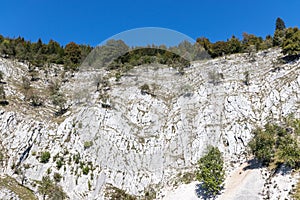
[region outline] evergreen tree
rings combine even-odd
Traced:
[[[273,41],[273,45],[274,47],[277,46],[281,46],[283,42],[284,38],[284,34],[285,35],[283,30],[276,30],[274,33]]]
[[[300,53],[300,31],[299,29],[295,27],[296,28],[289,28],[286,30],[286,34],[284,39],[283,42],[282,47],[282,51],[284,54],[291,55],[299,55]]]
[[[276,24],[273,40],[273,46],[281,46],[283,42],[283,40],[285,36],[285,27],[286,29],[284,21],[280,18],[279,17],[276,19],[276,23],[275,26]]]
[[[275,31],[278,30],[284,30],[286,27],[284,21],[280,18],[278,17],[276,20],[276,26]]]
[[[81,51],[80,46],[73,42],[71,42],[66,45],[64,53],[65,53],[65,66],[67,67],[71,67],[71,69],[76,70],[77,66],[80,64],[81,60]]]
[[[225,179],[225,172],[223,167],[224,161],[223,163],[222,155],[218,148],[210,146],[208,149],[208,153],[206,155],[199,159],[198,163],[197,180],[201,182],[202,182],[202,187],[205,191],[203,193],[209,197],[213,197],[216,196],[223,187],[223,183]]]
[[[204,37],[200,38],[197,38],[196,42],[197,40],[197,44],[198,43],[207,51],[209,52],[211,48],[211,42],[209,41],[210,40]]]
[[[231,54],[236,53],[237,53],[241,52],[242,48],[241,42],[234,36],[232,36],[232,38],[227,42],[229,46],[229,49]]]

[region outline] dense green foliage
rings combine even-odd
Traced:
[[[50,100],[51,100],[53,105],[55,105],[58,109],[58,111],[56,113],[57,116],[59,116],[63,114],[67,111],[67,108],[65,106],[67,100],[66,99],[65,94],[60,91],[61,83],[61,82],[57,81],[50,82],[49,86],[48,87],[49,94],[50,96]]]
[[[145,47],[130,47],[121,40],[110,40],[104,45],[93,48],[87,45],[79,45],[73,42],[68,43],[65,47],[61,46],[58,42],[51,40],[46,44],[40,39],[36,42],[27,41],[21,37],[12,39],[0,35],[0,54],[5,57],[15,58],[21,61],[28,61],[33,66],[42,67],[48,63],[63,64],[69,70],[77,70],[78,67],[87,57],[85,65],[90,66],[99,67],[108,66],[109,70],[118,70],[118,76],[130,69],[134,66],[151,63],[155,62],[168,65],[177,68],[182,72],[182,68],[189,65],[189,61],[203,59],[211,57],[217,57],[237,53],[250,53],[278,46],[282,47],[284,54],[291,55],[298,55],[300,51],[300,34],[298,28],[290,28],[286,29],[285,22],[280,18],[276,18],[275,31],[273,37],[269,35],[264,38],[243,32],[243,38],[240,40],[234,36],[226,41],[218,41],[214,43],[210,42],[206,37],[198,38],[196,43],[192,44],[186,40],[176,46],[172,47],[149,45]]]
[[[96,69],[100,68],[104,68],[112,73],[111,74],[115,76],[117,81],[126,73],[134,67],[146,64],[159,64],[166,65],[170,67],[176,68],[180,74],[184,74],[184,68],[190,65],[190,60],[197,60],[202,59],[209,58],[209,56],[205,51],[203,47],[197,43],[193,44],[187,41],[182,42],[176,46],[171,47],[167,47],[164,45],[157,46],[155,45],[148,45],[145,47],[130,47],[125,44],[122,40],[108,40],[105,44],[101,46],[97,46],[87,57],[85,61],[81,66],[89,68],[91,67]]]
[[[282,45],[285,34],[285,27],[286,29],[284,21],[280,18],[278,18],[276,19],[275,30],[273,40],[273,46],[280,46]]]
[[[109,40],[105,45],[99,46],[94,49],[85,61],[84,66],[91,66],[95,68],[104,67],[111,71],[114,70],[118,71],[119,75],[131,69],[135,66],[146,64],[154,63],[158,63],[170,66],[179,69],[183,68],[190,65],[189,61],[202,59],[210,57],[205,51],[198,43],[192,44],[186,40],[177,45],[179,46],[167,47],[165,45],[157,46],[153,45],[149,45],[145,47],[130,47],[126,45],[123,41],[119,40]]]
[[[142,48],[133,50],[128,52],[114,60],[114,62],[109,65],[109,69],[115,69],[122,68],[122,71],[126,71],[133,67],[134,66],[136,66],[144,64],[156,63],[165,64],[172,67],[176,68],[188,66],[190,65],[189,61],[178,55],[167,50],[155,48]]]
[[[297,28],[289,28],[285,30],[285,36],[282,43],[282,49],[284,54],[291,55],[296,55],[300,54],[300,30]]]
[[[224,162],[223,161],[222,155],[218,148],[210,146],[206,155],[199,159],[198,163],[197,180],[201,182],[202,182],[202,187],[204,190],[204,194],[207,196],[216,196],[223,187],[223,183],[225,179],[225,172],[223,166]]]
[[[76,67],[80,64],[81,60],[81,51],[80,46],[73,42],[70,42],[70,43],[66,45],[65,50],[65,54],[64,58],[65,58],[64,62],[66,65],[67,66],[72,68],[70,69],[76,69]]]
[[[249,142],[249,146],[254,156],[258,159],[262,161],[265,165],[269,165],[272,161],[277,167],[281,164],[285,164],[292,168],[296,168],[300,167],[300,146],[299,142],[300,128],[300,120],[294,120],[281,126],[274,124],[266,124],[264,129],[260,128],[256,129],[253,133],[254,135],[253,139]]]
[[[59,44],[53,40],[49,40],[48,44],[43,43],[40,38],[36,43],[27,41],[23,38],[19,37],[15,39],[10,38],[6,38],[0,35],[0,54],[6,57],[15,58],[21,61],[29,61],[33,66],[42,67],[47,63],[51,63],[62,64],[69,68],[74,69],[84,60],[87,55],[92,49],[89,45],[78,45],[73,42],[71,42],[64,47]]]
[[[245,33],[243,33],[243,40],[241,41],[233,35],[231,39],[230,39],[226,41],[218,41],[214,43],[212,43],[206,38],[198,38],[196,42],[202,45],[209,54],[213,58],[225,55],[228,55],[236,53],[250,53],[251,51],[255,51],[267,49],[271,47],[272,47],[272,38],[269,34],[263,41],[263,38],[255,36],[256,35]]]
[[[274,48],[276,46],[282,46],[285,34],[285,31],[283,30],[277,30],[274,32],[273,40],[273,44]]]
[[[243,33],[243,39],[241,40],[237,39],[236,37],[232,36],[232,38],[226,41],[219,41],[212,43],[206,38],[202,37],[197,39],[197,43],[201,45],[209,54],[213,58],[221,56],[226,55],[237,53],[250,53],[255,52],[259,50],[264,50],[273,47],[279,46],[283,48],[283,53],[290,55],[298,55],[300,51],[300,41],[299,32],[298,28],[291,29],[293,28],[286,29],[285,24],[283,20],[279,18],[277,18],[275,26],[276,26],[273,38],[269,34],[264,40],[262,37],[258,37],[252,34]]]
[[[300,51],[300,40],[298,28],[293,28],[286,29],[284,21],[280,18],[276,18],[274,37],[269,35],[264,39],[248,33],[243,33],[243,38],[240,40],[234,36],[226,41],[218,41],[214,43],[210,42],[206,37],[198,38],[196,43],[192,44],[186,40],[176,46],[172,47],[149,45],[145,47],[129,47],[121,40],[110,40],[104,45],[93,48],[87,45],[79,45],[73,42],[69,43],[64,47],[52,39],[46,44],[40,39],[36,42],[27,41],[20,37],[14,39],[10,38],[6,38],[0,35],[0,53],[2,56],[15,58],[21,61],[27,61],[34,66],[41,67],[48,63],[64,64],[66,69],[77,70],[78,66],[87,58],[85,65],[101,67],[109,65],[109,70],[116,69],[121,71],[125,71],[137,65],[147,64],[155,62],[172,66],[177,68],[189,65],[189,61],[202,59],[212,57],[217,57],[237,53],[249,53],[270,48],[274,46],[279,46],[283,48],[283,53],[289,55],[298,55]]]

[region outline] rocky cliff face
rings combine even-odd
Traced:
[[[109,84],[99,90],[94,82],[96,71],[90,70],[80,70],[74,77],[66,75],[67,81],[63,82],[61,89],[68,97],[69,110],[62,116],[54,116],[55,110],[45,95],[44,106],[34,108],[24,101],[24,94],[20,85],[22,76],[27,76],[28,65],[6,59],[0,59],[0,70],[4,72],[5,90],[9,105],[0,108],[0,143],[2,156],[1,173],[15,178],[29,188],[36,192],[38,187],[36,181],[47,175],[52,178],[55,172],[63,176],[59,183],[70,199],[104,199],[110,185],[134,195],[143,196],[148,191],[155,192],[157,198],[163,198],[164,187],[171,187],[172,181],[181,173],[193,171],[196,163],[209,144],[216,145],[223,151],[228,174],[238,164],[246,160],[246,146],[251,137],[251,132],[255,127],[264,125],[268,121],[279,121],[290,114],[299,117],[300,81],[300,69],[299,61],[283,64],[278,62],[278,58],[282,56],[279,49],[272,49],[264,52],[258,52],[250,59],[248,54],[231,55],[224,58],[195,62],[181,75],[175,69],[156,65],[135,67],[118,81],[113,78],[108,79]],[[43,96],[51,78],[56,77],[60,78],[60,67],[55,65],[55,70],[51,68],[47,71],[40,72],[40,79],[32,83],[38,93]],[[48,163],[41,163],[38,156],[45,151],[50,151],[51,157]],[[5,188],[2,193],[11,194],[10,190]],[[141,86],[148,85],[147,90],[141,91]],[[62,163],[60,168],[57,163],[59,159]],[[272,196],[273,192],[264,192]]]

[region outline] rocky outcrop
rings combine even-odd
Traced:
[[[33,109],[22,102],[22,96],[16,80],[21,77],[22,71],[26,71],[26,65],[4,59],[0,60],[0,68],[7,78],[7,96],[14,102],[1,109],[0,118],[1,144],[5,157],[1,172],[14,177],[32,190],[37,191],[37,187],[33,183],[48,174],[52,177],[55,172],[63,175],[60,184],[71,199],[102,199],[105,195],[105,187],[108,183],[133,195],[144,195],[145,190],[152,188],[157,192],[157,197],[162,198],[159,191],[169,184],[169,180],[180,172],[192,170],[208,144],[217,145],[224,154],[228,174],[237,165],[246,160],[246,146],[251,137],[251,132],[255,127],[260,126],[271,120],[279,121],[290,114],[299,115],[300,76],[299,61],[285,64],[278,64],[277,58],[281,56],[279,49],[272,49],[265,52],[258,52],[255,56],[255,60],[250,60],[247,54],[233,55],[212,60],[194,62],[182,75],[174,69],[163,66],[139,66],[130,71],[117,82],[114,77],[105,76],[109,82],[109,87],[105,89],[105,105],[102,91],[97,89],[94,81],[97,71],[89,70],[79,72],[67,82],[62,85],[62,90],[69,98],[68,105],[71,105],[69,111],[59,118],[53,115],[54,108],[47,104],[43,108]],[[44,151],[50,151],[51,160],[45,164],[39,162],[39,154]],[[45,77],[35,84],[42,88],[48,85]],[[146,83],[149,87],[148,93],[142,92],[140,87]],[[58,167],[58,160],[62,161],[62,166]],[[16,168],[20,170],[16,175]]]

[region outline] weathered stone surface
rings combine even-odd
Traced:
[[[48,103],[41,109],[32,110],[28,105],[22,106],[22,95],[16,81],[21,79],[27,65],[3,59],[0,60],[0,70],[4,72],[8,83],[6,89],[11,98],[15,98],[8,108],[2,108],[0,115],[1,146],[5,148],[6,159],[0,173],[13,175],[12,164],[19,164],[27,179],[25,184],[36,192],[37,188],[32,186],[33,180],[40,180],[51,168],[50,177],[55,172],[60,173],[63,178],[60,184],[71,199],[104,199],[105,184],[109,183],[132,194],[143,195],[145,188],[155,184],[158,188],[168,187],[168,180],[184,169],[192,169],[208,144],[217,145],[225,155],[228,173],[234,168],[228,164],[245,162],[244,154],[248,142],[251,138],[251,130],[257,126],[261,126],[270,120],[279,120],[292,113],[299,117],[300,78],[299,61],[281,65],[279,71],[272,71],[274,61],[280,56],[280,49],[273,49],[264,54],[257,52],[255,62],[250,62],[246,55],[240,54],[212,60],[195,62],[190,68],[186,68],[184,75],[179,75],[174,68],[137,67],[117,82],[111,77],[107,103],[111,106],[107,108],[102,106],[94,81],[95,71],[81,71],[61,88],[70,99],[67,104],[72,105],[69,110],[59,121],[52,116],[53,108]],[[48,151],[52,154],[49,163],[42,164],[37,157],[41,151]],[[223,78],[216,85],[211,79],[210,72],[222,73]],[[53,158],[56,154],[64,159],[64,164],[59,170]],[[144,84],[149,84],[152,94],[142,94],[139,88]],[[90,168],[88,174],[84,175],[79,163]],[[250,75],[250,85],[244,84],[246,70]],[[36,84],[40,87],[45,87],[48,83],[44,79]],[[77,164],[74,157],[79,154],[80,158]],[[279,187],[276,195],[284,188]],[[92,142],[90,146],[86,147],[87,142]],[[27,163],[30,167],[25,169]]]

